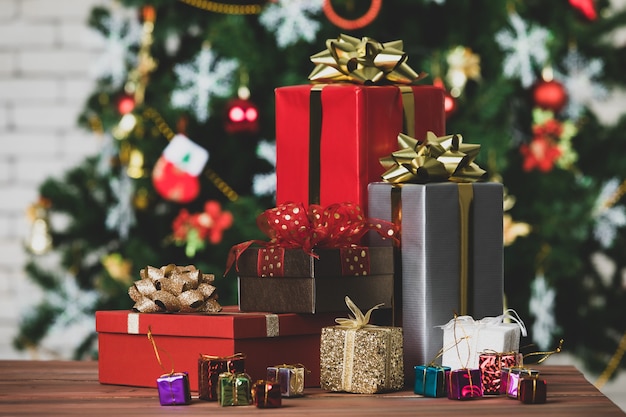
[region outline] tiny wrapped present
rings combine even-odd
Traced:
[[[305,366],[298,364],[296,365],[282,364],[273,366],[267,368],[267,381],[273,383],[280,384],[281,395],[285,397],[295,397],[304,395],[305,377]]]
[[[481,371],[478,369],[457,369],[449,372],[448,379],[447,395],[448,399],[461,400],[483,397],[483,393],[481,381]]]
[[[224,372],[219,375],[218,380],[218,402],[220,406],[244,406],[252,404],[252,389],[250,377],[245,373],[240,373]]]
[[[433,364],[429,365],[417,365],[414,367],[415,371],[415,376],[414,393],[430,397],[445,397],[447,394],[447,387],[446,380],[450,371],[450,367],[444,367]]]
[[[133,307],[134,311],[144,313],[169,312],[219,312],[223,308],[217,301],[218,294],[214,285],[215,274],[204,274],[193,265],[181,266],[170,264],[159,268],[148,266],[140,270],[141,279],[137,281],[129,288],[128,293],[130,297],[135,303]]]
[[[279,383],[262,380],[257,380],[252,387],[252,397],[254,405],[258,408],[276,408],[281,407],[282,403],[281,386]]]
[[[519,380],[518,397],[521,402],[527,404],[541,404],[546,402],[547,398],[547,383],[544,379],[539,379],[537,374],[533,376],[524,376]]]
[[[218,383],[220,375],[227,372],[240,374],[245,372],[245,355],[241,353],[223,357],[217,356],[205,355],[201,354],[198,360],[198,391],[200,399],[210,401],[218,401]]]
[[[350,318],[336,318],[338,325],[322,328],[320,351],[320,385],[323,390],[368,394],[402,389],[404,384],[402,327],[385,327],[368,324],[371,313],[378,305],[363,314],[347,296],[344,301],[355,316]]]
[[[519,390],[520,382],[523,377],[538,377],[539,371],[526,368],[522,367],[511,367],[513,368],[503,369],[502,376],[504,383],[504,378],[506,378],[506,383],[504,387],[501,387],[501,390],[504,389],[507,396],[514,399],[519,399]]]
[[[258,227],[270,238],[270,242],[248,241],[233,246],[228,257],[226,271],[235,265],[238,274],[240,311],[270,311],[276,313],[313,313],[346,311],[343,295],[348,295],[360,303],[372,305],[381,302],[388,306],[392,306],[394,261],[392,248],[371,248],[359,246],[359,242],[368,231],[373,230],[388,238],[395,238],[398,229],[391,223],[365,218],[358,205],[348,202],[322,207],[314,204],[306,208],[300,203],[286,203],[265,211],[257,219]]]
[[[441,89],[431,85],[413,85],[414,81],[421,79],[425,74],[419,74],[408,67],[402,41],[381,43],[369,38],[358,39],[342,34],[336,39],[329,39],[326,43],[327,49],[310,58],[317,65],[309,77],[313,84],[280,87],[275,90],[276,108],[276,156],[277,188],[276,201],[280,204],[290,201],[326,205],[350,200],[366,208],[368,183],[378,180],[384,171],[377,161],[395,149],[395,138],[399,132],[422,136],[428,129],[442,135],[445,131],[444,98]]]
[[[519,352],[520,335],[526,336],[526,329],[524,324],[514,311],[509,309],[502,315],[495,317],[486,317],[480,320],[475,320],[469,316],[457,316],[443,326],[443,345],[448,346],[456,344],[456,349],[449,349],[444,352],[442,358],[442,365],[451,367],[453,369],[469,368],[473,369],[479,367],[479,353],[484,351],[507,352]],[[512,319],[511,323],[504,322],[505,318]]]
[[[162,375],[156,379],[157,388],[161,405],[188,405],[191,401],[189,377],[187,372],[175,372],[173,362],[171,371]],[[147,337],[151,344],[157,361],[160,367],[165,370],[159,351],[150,326],[147,331]]]
[[[186,372],[179,372],[175,373],[162,374],[157,380],[157,385],[160,403],[162,405],[187,405],[191,403],[191,394],[188,373]]]
[[[514,352],[481,352],[479,355],[479,369],[481,370],[482,380],[483,394],[500,394],[502,375],[502,369],[509,368],[522,365],[521,360],[521,354]]]

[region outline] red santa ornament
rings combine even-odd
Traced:
[[[199,193],[200,185],[198,177],[204,168],[208,160],[209,156],[208,151],[185,136],[181,134],[177,134],[172,139],[165,149],[155,165],[152,175],[152,181],[156,191],[164,198],[171,201],[182,203],[186,203],[195,199]]]

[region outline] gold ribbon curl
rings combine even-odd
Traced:
[[[369,37],[359,39],[342,33],[337,39],[326,39],[326,49],[311,56],[311,60],[316,66],[308,77],[310,81],[323,83],[342,82],[349,82],[368,85],[375,84],[412,84],[428,75],[423,72],[418,74],[406,63],[408,56],[403,50],[403,40],[398,40],[385,43],[381,43]]]
[[[355,316],[349,316],[349,318],[336,318],[335,321],[338,325],[337,327],[342,329],[351,330],[358,330],[364,328],[373,328],[379,326],[369,324],[370,317],[373,311],[385,304],[381,303],[376,305],[370,309],[364,314],[362,312],[354,303],[348,296],[345,296],[345,302],[349,309]]]
[[[398,142],[400,149],[387,156],[380,159],[380,163],[386,170],[381,177],[384,181],[392,184],[442,182],[449,181],[458,183],[467,182],[476,182],[484,179],[486,171],[479,167],[474,161],[480,150],[480,144],[473,144],[463,143],[463,137],[459,134],[438,137],[432,132],[428,131],[425,140],[421,141],[402,133],[398,134]]]
[[[148,266],[140,271],[141,280],[137,281],[129,288],[128,293],[130,297],[135,303],[132,310],[143,313],[166,312],[219,312],[223,308],[217,301],[218,296],[216,291],[216,287],[212,285],[216,276],[212,274],[204,274],[192,265],[182,267],[170,264],[159,268]]]

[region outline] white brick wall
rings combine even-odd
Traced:
[[[96,4],[110,4],[113,0],[0,0],[0,291],[0,359],[29,358],[34,354],[15,351],[11,345],[20,315],[41,296],[39,288],[29,282],[22,268],[26,258],[22,244],[30,229],[26,214],[27,207],[38,198],[37,188],[47,176],[58,176],[88,155],[94,154],[99,148],[98,137],[77,127],[76,120],[87,96],[94,88],[90,65],[99,54],[103,43],[100,35],[90,29],[86,24],[89,13]],[[59,355],[68,357],[61,343]]]

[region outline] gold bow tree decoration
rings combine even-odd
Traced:
[[[398,135],[399,150],[386,157],[380,159],[381,164],[386,170],[382,177],[384,181],[394,184],[407,183],[421,183],[449,181],[454,182],[474,182],[483,180],[486,175],[486,171],[479,167],[474,161],[480,150],[480,145],[463,143],[463,137],[459,134],[449,135],[438,137],[432,132],[427,132],[426,139],[421,141],[402,133]]]
[[[326,44],[326,49],[309,57],[316,66],[309,76],[309,80],[322,83],[341,82],[351,82],[361,84],[381,84],[385,83],[398,84],[411,84],[422,78],[427,77],[426,73],[417,73],[407,64],[408,56],[403,50],[403,40],[398,40],[385,43],[381,43],[369,37],[364,37],[360,39],[343,34],[336,39],[327,39]]]

